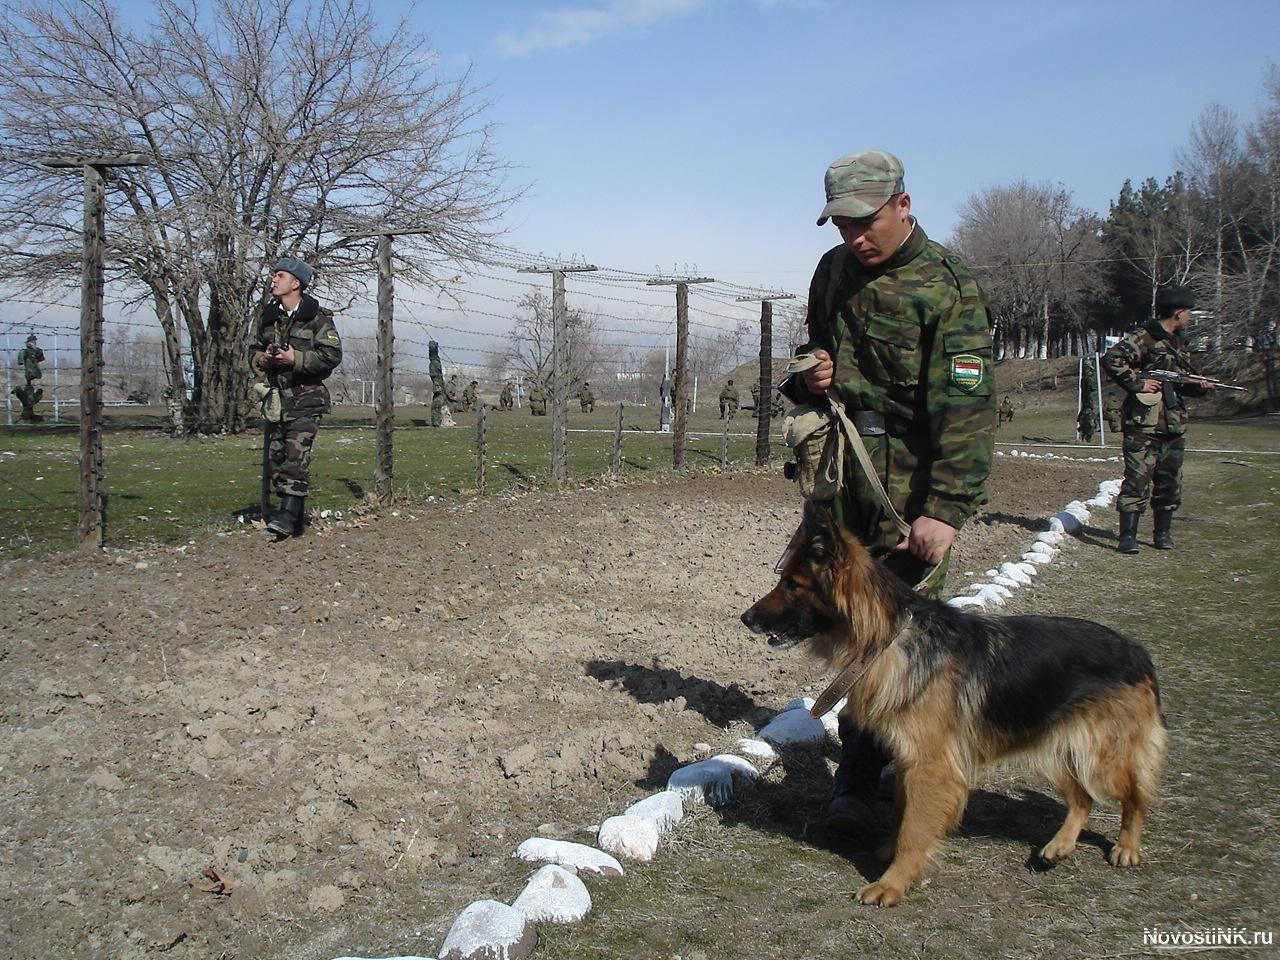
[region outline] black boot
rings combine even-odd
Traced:
[[[1135,511],[1123,511],[1119,513],[1120,521],[1119,539],[1117,549],[1121,552],[1127,554],[1137,554],[1139,550],[1137,539],[1137,533],[1140,513]]]
[[[1174,545],[1171,533],[1171,527],[1173,511],[1169,510],[1154,511],[1154,545],[1157,549],[1168,550],[1173,549]]]
[[[832,796],[826,816],[827,827],[834,832],[863,839],[875,832],[877,821],[875,803],[883,769],[890,759],[879,746],[871,735],[861,730],[850,730],[841,737],[841,759],[834,777]]]
[[[287,539],[299,531],[301,514],[305,499],[296,496],[286,495],[281,498],[280,508],[271,518],[265,529],[266,534],[277,541]]]

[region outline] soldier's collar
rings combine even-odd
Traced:
[[[908,236],[894,253],[885,261],[880,270],[885,271],[895,269],[911,261],[923,251],[928,240],[925,232],[916,219],[911,218],[912,230]]]
[[[1152,318],[1147,321],[1144,327],[1151,336],[1157,340],[1167,340],[1172,342],[1176,342],[1175,336],[1165,329],[1163,325],[1158,319]]]

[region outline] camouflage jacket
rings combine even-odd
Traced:
[[[991,467],[997,416],[993,385],[991,321],[985,299],[976,281],[956,256],[928,238],[918,223],[900,249],[882,265],[863,266],[842,243],[824,254],[817,267],[809,291],[807,324],[810,338],[797,352],[825,349],[835,361],[834,389],[849,411],[873,411],[884,415],[885,437],[874,442],[873,461],[881,465],[881,479],[895,507],[908,523],[925,515],[959,528],[986,499],[985,482]],[[845,476],[853,475],[854,499],[864,503],[872,495],[861,486],[858,467],[851,462]],[[808,394],[801,383],[792,398],[804,402]],[[883,536],[897,538],[891,526],[880,525]]]
[[[584,403],[594,403],[594,396],[590,387],[585,384],[579,388],[578,396],[579,400]]]
[[[334,326],[332,312],[320,307],[314,297],[304,294],[293,315],[287,314],[278,300],[272,300],[263,311],[250,361],[254,370],[281,389],[285,417],[327,414],[331,408],[330,396],[324,382],[342,361],[341,340]],[[267,366],[265,362],[268,350],[273,344],[293,346],[295,358],[292,367]]]
[[[447,402],[454,404],[460,403],[461,398],[460,385],[457,380],[451,377],[445,385],[444,391]]]
[[[506,383],[503,387],[500,394],[500,401],[505,402],[512,402],[514,398],[514,390],[512,384]]]
[[[1165,383],[1158,394],[1142,394],[1142,371],[1156,369],[1196,374],[1189,355],[1176,338],[1154,319],[1127,334],[1105,352],[1101,362],[1108,375],[1127,393],[1121,411],[1123,430],[1127,433],[1181,435],[1186,431],[1187,412],[1183,396],[1203,396],[1205,389],[1194,385]]]
[[[719,394],[719,401],[737,403],[739,400],[739,393],[736,387],[731,385],[726,385]]]
[[[42,348],[25,346],[18,352],[16,359],[18,364],[24,368],[24,377],[28,380],[40,379],[42,375],[39,364],[46,360]]]
[[[478,397],[478,392],[476,387],[469,384],[463,391],[461,396],[463,404],[474,405]]]

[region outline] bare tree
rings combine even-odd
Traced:
[[[954,242],[981,281],[997,326],[996,341],[1002,352],[1010,348],[1019,356],[1047,357],[1054,339],[1078,334],[1088,318],[1082,301],[1093,281],[1091,261],[1097,260],[1100,248],[1096,220],[1072,204],[1069,192],[1046,183],[1031,183],[1023,179],[1007,185],[989,187],[968,197],[962,207]]]
[[[549,385],[552,375],[554,328],[551,301],[541,290],[523,295],[517,305],[519,313],[508,337],[508,347],[505,358],[506,365],[532,379]],[[574,391],[585,381],[600,381],[615,364],[612,350],[601,343],[599,315],[576,308],[567,308],[566,323],[569,389]]]
[[[151,22],[134,28],[105,0],[44,0],[10,12],[0,22],[0,141],[10,161],[0,172],[0,276],[39,288],[63,284],[79,273],[80,185],[43,169],[35,160],[44,154],[144,153],[151,166],[113,172],[108,234],[110,266],[138,300],[150,303],[165,334],[169,384],[182,396],[178,327],[185,327],[196,370],[191,426],[198,430],[239,429],[247,405],[247,354],[271,264],[282,252],[305,256],[316,268],[330,302],[366,283],[370,242],[356,235],[390,227],[431,230],[430,235],[404,236],[396,244],[398,276],[429,285],[442,267],[482,254],[509,196],[503,192],[504,165],[494,156],[479,101],[468,78],[442,78],[432,49],[402,21],[382,30],[365,0],[211,0],[153,0]]]

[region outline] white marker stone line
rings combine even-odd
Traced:
[[[970,595],[953,597],[946,603],[957,608],[974,607],[981,609],[1004,606],[1006,600],[1011,599],[1013,590],[1031,583],[1039,567],[1052,562],[1058,552],[1058,548],[1067,534],[1073,533],[1089,521],[1092,509],[1105,509],[1111,506],[1119,492],[1121,480],[1111,479],[1099,483],[1096,495],[1087,501],[1073,500],[1047,520],[1049,529],[1037,535],[1018,563],[1008,562],[1002,563],[999,568],[985,571],[987,582],[973,583],[969,586]],[[1051,454],[1035,455],[1022,453],[1011,450],[1009,456],[1033,456],[1046,459],[1070,459]]]

